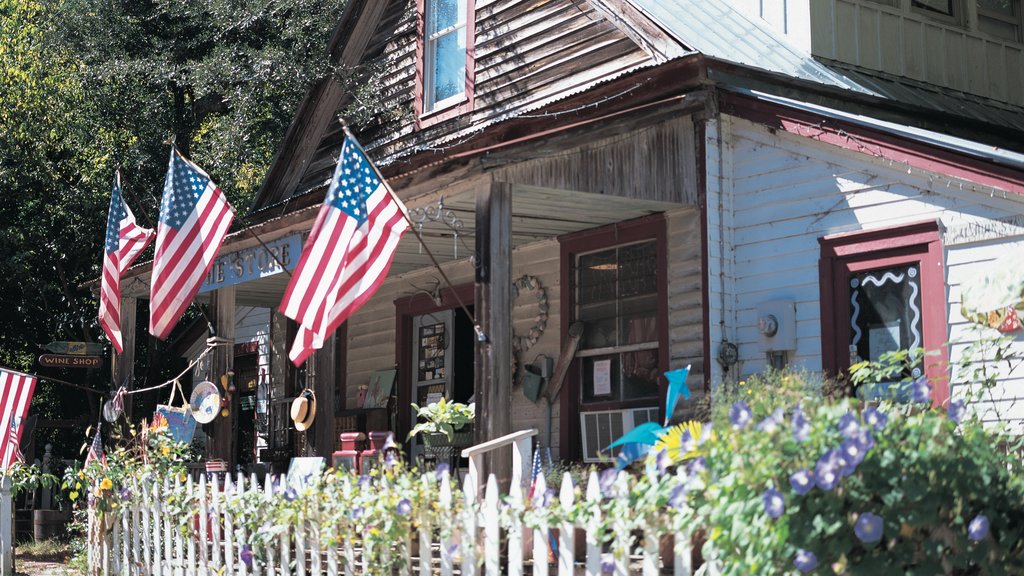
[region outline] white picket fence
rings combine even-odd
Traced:
[[[256,543],[258,560],[248,566],[240,560],[241,542],[260,542],[234,522],[239,512],[228,504],[243,501],[229,496],[273,490],[273,478],[261,486],[256,477],[194,482],[166,481],[130,486],[131,497],[119,507],[120,513],[105,515],[103,521],[93,509],[89,513],[89,563],[91,574],[169,575],[248,574],[254,575],[295,574],[302,576],[376,573],[464,575],[567,575],[581,573],[589,575],[641,573],[645,576],[667,573],[683,576],[692,575],[690,533],[668,534],[649,529],[640,534],[625,521],[615,530],[603,552],[597,526],[541,525],[534,531],[524,525],[523,489],[515,483],[503,503],[494,475],[488,478],[482,501],[478,501],[474,475],[467,475],[461,494],[453,493],[446,471],[438,485],[437,503],[441,510],[461,510],[447,527],[431,526],[428,517],[395,516],[396,521],[410,522],[410,534],[418,538],[418,547],[413,547],[413,537],[393,543],[390,550],[365,550],[360,534],[338,533],[335,546],[325,546],[315,518],[297,520],[274,544]],[[195,509],[195,528],[186,535],[175,525],[168,508],[168,502],[202,502],[205,498],[209,505]],[[565,475],[559,491],[550,505],[574,506],[574,488],[569,475]],[[596,502],[602,498],[597,474],[590,475],[584,499]],[[557,556],[549,567],[549,540],[557,531]],[[665,539],[675,539],[670,558],[662,558],[659,553]],[[576,558],[576,538],[582,536],[587,544],[583,558]],[[545,491],[544,479],[540,476],[536,490]],[[461,498],[464,506],[452,506]]]

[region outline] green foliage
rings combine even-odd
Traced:
[[[457,402],[449,402],[443,396],[439,401],[422,407],[412,404],[413,409],[417,411],[417,415],[420,420],[409,432],[408,439],[420,434],[443,433],[449,441],[453,440],[455,431],[462,429],[465,425],[473,423],[475,416],[475,404],[468,405]]]
[[[10,478],[12,495],[16,496],[24,492],[31,492],[41,488],[55,488],[59,482],[58,478],[52,474],[42,472],[38,466],[34,465],[27,465],[21,462],[16,462],[7,469],[0,471],[0,476],[4,476]]]
[[[779,372],[757,380],[757,387],[749,396],[750,422],[742,425],[720,411],[715,422],[716,436],[705,444],[708,471],[699,478],[703,489],[693,490],[692,504],[709,532],[704,555],[720,559],[723,574],[798,573],[793,563],[798,549],[813,551],[819,562],[817,573],[875,573],[968,574],[1024,574],[1024,468],[1016,457],[999,448],[1008,439],[986,429],[974,419],[956,423],[944,411],[925,404],[909,405],[884,402],[876,407],[849,398],[831,402],[808,396],[799,403],[809,425],[803,442],[794,433],[792,390],[804,387],[794,376]],[[861,462],[846,458],[834,487],[820,484],[801,496],[789,481],[796,471],[822,472],[831,450],[838,450],[850,437],[860,438],[867,451]],[[862,543],[853,530],[860,516],[869,513],[882,517],[884,536],[879,544]],[[768,515],[764,501],[766,491],[774,487],[784,496],[785,512],[775,520]],[[990,532],[976,542],[968,537],[968,523],[981,514],[990,521]],[[841,432],[841,424],[855,424],[859,436]],[[883,414],[886,422],[874,426],[876,414]],[[883,367],[872,367],[879,374]]]

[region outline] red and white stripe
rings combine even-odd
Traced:
[[[297,321],[301,326],[289,355],[295,365],[301,365],[314,350],[322,347],[325,339],[356,310],[369,299],[386,277],[399,241],[408,227],[403,208],[383,182],[367,199],[368,218],[359,227],[356,220],[326,202],[322,207],[287,288],[280,307],[284,315]]]
[[[155,234],[154,230],[138,226],[130,209],[125,203],[124,208],[126,216],[120,223],[119,249],[109,254],[104,250],[99,312],[99,323],[119,355],[123,352],[123,342],[120,327],[120,277],[132,264],[153,239]]]
[[[3,432],[0,436],[0,469],[6,469],[19,458],[19,446],[27,413],[37,380],[36,377],[0,368],[0,428]],[[19,423],[15,431],[11,429],[12,421]]]
[[[233,220],[233,211],[222,191],[210,180],[196,207],[179,231],[163,222],[159,222],[151,282],[150,321],[149,332],[158,338],[165,339],[194,297],[215,260],[218,250]]]

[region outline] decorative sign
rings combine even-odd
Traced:
[[[397,371],[393,369],[387,370],[378,370],[373,373],[368,385],[362,408],[368,409],[377,408],[386,408],[389,400]]]
[[[299,232],[261,245],[227,254],[217,258],[200,288],[198,293],[204,293],[220,288],[274,275],[286,270],[293,270],[297,263],[302,250],[302,238]]]
[[[94,356],[63,354],[42,354],[38,359],[40,365],[46,367],[73,368],[84,368],[88,369],[95,368],[100,368],[103,364],[103,358],[99,356]]]
[[[184,408],[177,408],[170,405],[156,405],[156,413],[161,414],[166,421],[168,428],[168,433],[176,442],[191,443],[196,426],[196,422],[190,411]]]
[[[103,352],[103,345],[98,343],[59,341],[52,341],[45,346],[46,350],[55,354],[90,355],[101,355]]]

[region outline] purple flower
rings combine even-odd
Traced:
[[[239,558],[247,567],[251,568],[253,563],[253,552],[248,544],[243,544],[240,552],[239,553]]]
[[[713,427],[713,422],[708,422],[703,424],[700,436],[697,440],[697,445],[698,447],[705,443],[709,439],[710,439]]]
[[[804,468],[793,473],[790,477],[789,482],[795,492],[799,495],[805,495],[814,487],[814,473]]]
[[[838,424],[838,429],[843,437],[849,439],[860,431],[860,424],[858,416],[852,412],[848,412],[842,416]]]
[[[120,494],[122,502],[128,502],[131,498],[131,494],[129,488],[126,486],[121,488]]]
[[[367,474],[361,475],[357,481],[357,485],[364,488],[370,484],[371,479]]]
[[[957,424],[961,423],[965,410],[965,403],[961,398],[950,403],[947,413],[950,420]]]
[[[398,463],[398,459],[395,454],[391,451],[386,451],[384,459],[384,464],[385,468],[392,468]]]
[[[928,380],[927,376],[922,376],[912,382],[911,387],[911,397],[914,402],[921,403],[926,403],[931,401],[931,396],[932,388]]]
[[[402,516],[406,516],[410,514],[412,510],[412,505],[410,500],[406,498],[402,498],[398,503],[396,507],[396,512]]]
[[[680,483],[671,490],[668,503],[672,508],[681,509],[686,505],[686,496],[688,487],[686,483]]]
[[[833,455],[833,451],[829,451],[818,460],[815,467],[814,476],[816,485],[822,490],[829,491],[835,487],[839,479],[838,462],[838,458]]]
[[[536,499],[536,505],[541,508],[547,508],[552,502],[555,496],[555,490],[552,488],[547,488],[543,493],[538,495]]]
[[[811,427],[805,415],[802,410],[801,405],[797,404],[792,416],[793,433],[796,440],[801,443],[807,440],[811,431]]]
[[[845,463],[844,470],[844,475],[851,475],[855,469],[864,459],[866,452],[862,444],[855,439],[846,439],[840,445],[840,453]]]
[[[774,432],[779,425],[784,421],[784,412],[782,408],[779,408],[756,425],[757,430],[769,433]]]
[[[659,475],[664,474],[671,462],[666,449],[661,449],[655,456],[655,467]],[[686,436],[689,432],[684,432],[684,440],[686,440]],[[689,449],[685,450],[689,452]],[[692,439],[690,443],[692,444]]]
[[[873,407],[866,408],[862,415],[864,422],[878,430],[883,429],[887,423],[887,415]]]
[[[350,514],[353,519],[357,519],[357,518],[361,517],[364,509],[360,506],[357,506],[350,511]]]
[[[798,549],[794,562],[794,566],[802,573],[807,573],[813,570],[817,567],[818,563],[817,559],[814,553],[810,551],[802,549]]]
[[[774,519],[778,518],[785,512],[784,500],[783,496],[779,491],[774,488],[770,488],[763,493],[763,502],[765,511],[768,516]]]
[[[860,515],[855,523],[854,530],[857,537],[861,542],[868,544],[874,544],[878,542],[882,539],[884,530],[884,523],[881,517],[872,513],[868,512]]]
[[[615,570],[615,561],[611,559],[605,559],[607,560],[602,560],[601,565],[601,573],[612,574]]]
[[[283,495],[287,502],[291,502],[295,500],[298,496],[297,492],[294,488],[289,486],[284,491]]]
[[[698,456],[689,463],[687,467],[687,473],[690,477],[699,475],[706,471],[707,467],[707,462],[705,456]]]
[[[735,428],[741,429],[746,427],[752,419],[752,413],[746,402],[740,400],[733,404],[730,410],[730,421]]]
[[[990,523],[987,516],[980,514],[971,520],[968,526],[968,536],[970,540],[977,542],[983,539],[988,535],[990,528]]]
[[[613,494],[613,487],[618,477],[619,471],[614,468],[609,468],[602,471],[599,476],[599,485],[602,495],[606,498],[610,498]]]
[[[442,479],[445,473],[450,473],[450,467],[448,463],[443,462],[436,465],[435,471],[435,475],[438,480]]]

